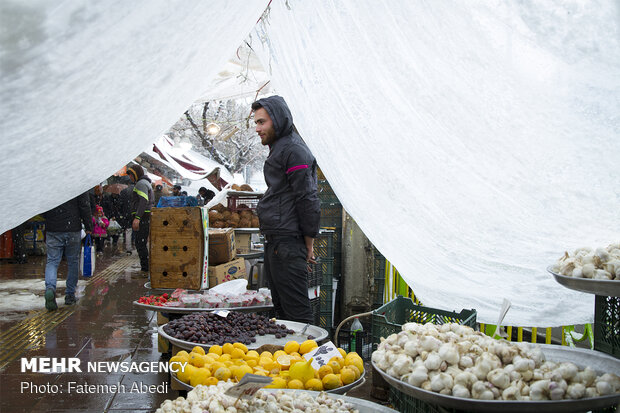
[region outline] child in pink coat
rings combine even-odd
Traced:
[[[97,205],[95,208],[95,216],[93,216],[93,230],[92,235],[95,242],[96,251],[99,255],[103,254],[103,248],[105,239],[107,236],[107,228],[109,224],[109,220],[105,217],[102,206]]]

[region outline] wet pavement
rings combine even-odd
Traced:
[[[118,251],[112,252],[108,246],[104,256],[98,258],[95,274],[91,279],[80,279],[79,290],[80,300],[76,306],[64,306],[64,292],[59,283],[57,293],[58,311],[48,312],[44,309],[44,288],[31,286],[44,279],[45,257],[30,257],[27,265],[0,261],[0,285],[13,280],[23,280],[23,285],[31,287],[26,291],[15,288],[4,291],[10,294],[34,294],[30,309],[23,311],[4,311],[0,313],[0,412],[129,412],[154,411],[165,399],[173,399],[184,394],[170,388],[169,374],[157,366],[151,367],[149,372],[129,371],[110,372],[105,362],[125,362],[127,366],[146,366],[141,362],[165,362],[166,358],[158,351],[156,313],[134,306],[132,302],[149,291],[143,286],[147,279],[140,273],[139,262],[135,252],[129,256]],[[37,358],[77,358],[81,372],[57,371],[51,373],[22,371],[24,361],[29,362]],[[348,395],[374,401],[370,395],[370,379],[366,383]],[[59,281],[64,280],[67,265],[63,260],[59,269]],[[93,371],[89,371],[89,363],[99,363]]]

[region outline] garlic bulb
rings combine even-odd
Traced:
[[[617,244],[611,244],[606,248],[599,247],[594,250],[587,248],[582,248],[575,250],[572,256],[567,252],[551,267],[553,271],[562,275],[578,278],[582,278],[602,280],[620,280],[620,248],[618,248]]]

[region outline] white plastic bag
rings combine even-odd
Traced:
[[[246,291],[248,282],[247,279],[240,278],[240,279],[231,280],[218,285],[210,289],[211,292],[216,292],[223,295],[238,295],[242,294]]]

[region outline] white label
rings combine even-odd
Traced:
[[[336,357],[342,357],[341,353],[338,351],[336,346],[330,341],[307,353],[302,356],[307,360],[314,358],[311,364],[314,369],[317,370],[322,366],[327,364],[331,358]]]
[[[226,318],[230,311],[226,310],[216,310],[212,312],[221,317]]]
[[[254,396],[256,392],[265,386],[271,384],[273,378],[269,377],[251,374],[250,373],[244,375],[240,382],[236,385],[228,389],[225,393],[226,395],[238,398],[250,398]]]

